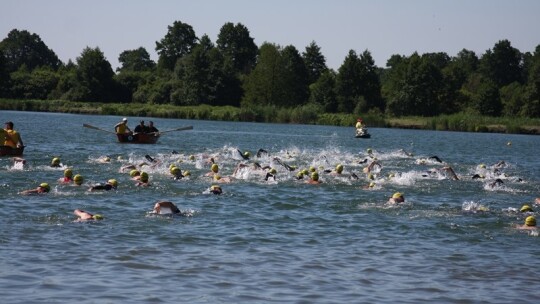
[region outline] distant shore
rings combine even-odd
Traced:
[[[96,115],[109,115],[170,118],[184,119],[230,121],[280,123],[328,125],[341,126],[353,126],[358,115],[337,113],[318,113],[308,105],[292,109],[268,106],[253,108],[241,108],[229,106],[211,106],[207,105],[191,106],[183,106],[147,104],[98,103],[49,100],[18,100],[0,99],[0,110],[51,112]],[[369,127],[413,129],[448,131],[477,132],[540,135],[540,119],[504,117],[492,117],[462,113],[449,115],[442,115],[435,117],[386,117],[380,114],[365,114],[361,116]]]

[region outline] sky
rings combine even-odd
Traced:
[[[0,40],[4,39],[12,29],[25,30],[39,35],[43,42],[58,55],[59,59],[65,63],[69,60],[75,61],[85,47],[99,47],[115,70],[119,65],[118,57],[121,52],[144,47],[157,63],[156,42],[165,36],[169,26],[178,21],[191,25],[199,38],[206,33],[215,44],[221,27],[228,22],[244,24],[257,45],[267,42],[283,46],[294,45],[300,53],[313,41],[319,46],[328,66],[337,70],[351,49],[359,54],[368,49],[378,67],[385,67],[388,59],[395,54],[408,56],[414,53],[444,52],[453,57],[462,49],[468,49],[480,56],[501,40],[505,39],[522,52],[533,52],[540,43],[540,1],[534,0],[348,0],[155,0],[0,0]]]

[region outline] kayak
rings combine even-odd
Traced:
[[[370,138],[371,136],[368,132],[367,128],[359,128],[355,130],[357,131],[356,132],[355,137],[358,138]]]
[[[158,134],[150,133],[140,133],[136,134],[116,134],[118,139],[118,142],[123,143],[145,144],[154,144],[158,141],[159,137],[159,135]]]
[[[24,151],[24,146],[18,147],[19,148],[15,148],[8,146],[0,146],[0,156],[22,156]]]

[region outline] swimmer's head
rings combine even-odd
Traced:
[[[116,179],[109,179],[108,181],[108,185],[109,184],[116,188],[118,185],[118,183]]]
[[[219,166],[216,164],[212,164],[211,169],[212,172],[217,173],[219,172]]]
[[[313,172],[311,175],[311,179],[314,181],[318,181],[319,180],[319,176],[317,172]]]
[[[271,168],[269,171],[269,173],[275,175],[277,172],[278,171],[274,168]]]
[[[374,175],[371,173],[368,174],[368,179],[373,180],[374,180]]]
[[[304,175],[303,171],[301,171],[296,174],[297,179],[303,179]]]
[[[340,174],[341,174],[344,168],[342,164],[338,164],[336,167],[336,172]]]
[[[80,174],[76,174],[73,179],[74,183],[77,185],[81,185],[83,182],[83,178]]]
[[[189,158],[189,160],[194,161],[195,160],[195,156],[194,155],[190,155]]]
[[[111,161],[110,157],[106,156],[101,159],[103,162],[110,162]]]
[[[220,186],[216,185],[212,185],[210,188],[210,192],[212,192],[214,194],[222,194],[222,190]]]
[[[390,173],[388,176],[389,180],[390,179],[395,177],[395,174],[394,173]]]
[[[170,164],[169,169],[170,170],[175,167],[176,167],[176,164],[172,163],[174,164]]]
[[[309,172],[315,172],[316,171],[315,167],[311,166],[309,168]]]
[[[60,164],[60,158],[56,157],[54,158],[53,158],[51,162],[51,166],[59,166]]]
[[[50,187],[48,183],[42,183],[38,186],[43,189],[44,192],[48,192],[50,191]]]
[[[91,217],[95,220],[103,220],[104,217],[100,214],[96,214]]]
[[[138,170],[134,169],[130,171],[130,176],[132,177],[139,176],[140,174],[140,172]]]
[[[71,169],[65,169],[64,172],[64,177],[69,178],[71,178],[73,175],[73,173]]]
[[[373,152],[371,148],[369,148],[365,151],[369,154],[372,154]]]
[[[219,174],[215,174],[213,178],[215,178],[213,179],[217,181],[221,179],[221,176]]]
[[[370,182],[369,187],[370,188],[371,188],[375,187],[375,183],[374,182]]]
[[[243,154],[243,156],[249,158],[251,155],[252,154],[248,151],[245,151]]]
[[[392,195],[392,199],[396,202],[404,202],[405,199],[404,198],[403,194],[399,192],[397,192]]]
[[[525,225],[528,226],[536,226],[536,218],[533,216],[528,216],[525,220]]]
[[[148,182],[149,178],[148,173],[144,172],[141,172],[140,177],[140,181],[145,183]]]
[[[524,204],[526,205],[524,205],[521,207],[520,212],[533,212],[533,210],[530,205]]]
[[[485,164],[481,164],[480,163],[479,168],[485,169],[486,167],[486,165]]]
[[[191,176],[191,172],[189,170],[185,170],[183,173],[183,176]]]
[[[120,154],[118,157],[117,155],[117,160],[119,161],[123,160],[123,158]]]
[[[177,176],[181,173],[181,169],[177,167],[174,167],[170,169],[170,173],[175,176]]]
[[[301,172],[304,174],[302,175],[309,175],[309,171],[307,169],[303,169]]]

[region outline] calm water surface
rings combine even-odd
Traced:
[[[526,216],[516,211],[525,203],[534,204],[534,197],[540,197],[540,137],[534,136],[383,129],[371,128],[372,139],[355,139],[353,128],[319,126],[240,123],[167,119],[152,119],[163,131],[192,124],[193,131],[165,133],[156,145],[126,145],[116,143],[114,135],[81,127],[84,122],[110,130],[122,117],[3,111],[0,116],[3,121],[12,120],[27,146],[24,157],[28,161],[24,169],[14,168],[10,158],[0,158],[0,294],[3,303],[241,303],[277,302],[282,303],[419,303],[538,303],[540,240],[537,233],[514,229]],[[221,185],[225,193],[217,197],[204,192],[213,182],[205,175],[209,170],[208,158],[213,157],[220,166],[221,176],[229,176],[242,159],[236,149],[252,151],[252,160],[278,169],[276,181],[264,181],[261,175],[246,169],[236,173],[232,183]],[[123,165],[144,163],[147,153],[162,163],[145,169],[150,175],[151,187],[136,187],[129,174],[118,172]],[[318,168],[323,185],[310,185],[294,179],[296,172],[288,172],[274,157],[289,165]],[[157,200],[171,200],[192,217],[153,216],[148,213]],[[365,189],[370,181],[362,171],[369,147],[382,166],[374,171],[375,188]],[[81,187],[57,184],[65,166],[83,175],[86,183]],[[445,166],[428,158],[435,155],[454,168],[461,180],[455,181],[440,173],[428,174],[428,170]],[[78,208],[105,215],[104,221],[79,223],[71,212]],[[115,177],[119,182],[118,191],[89,193],[88,187]],[[170,179],[168,168],[173,162],[193,173],[190,179],[177,181]],[[54,188],[47,195],[23,196],[19,192],[36,186],[46,181]],[[384,203],[396,191],[404,193],[407,202],[400,206],[390,206]],[[339,162],[345,166],[344,176],[325,175],[322,169],[333,169]],[[61,157],[64,168],[49,168],[52,157]],[[497,174],[492,165],[502,160],[506,163]],[[254,154],[262,147],[270,154],[257,158]],[[504,183],[493,188],[488,185],[499,177]],[[130,127],[134,127],[139,119],[129,116]],[[105,155],[112,159],[109,164],[98,161]],[[483,174],[484,179],[471,179],[473,174]],[[352,172],[359,176],[358,180],[348,178]]]

